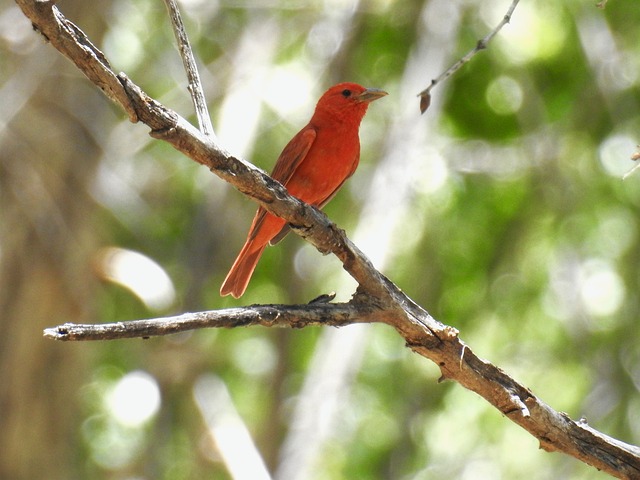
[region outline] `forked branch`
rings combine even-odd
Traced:
[[[135,336],[146,337],[197,328],[245,326],[251,324],[298,327],[310,324],[343,326],[353,323],[385,323],[396,329],[412,350],[436,363],[442,371],[443,379],[450,379],[479,394],[508,418],[535,436],[545,450],[563,452],[619,478],[640,478],[640,449],[611,438],[550,408],[529,390],[492,364],[481,359],[460,339],[456,330],[437,321],[379,272],[354,244],[322,213],[290,196],[280,184],[246,161],[232,157],[210,136],[205,135],[177,114],[149,97],[123,74],[115,74],[104,56],[89,40],[80,29],[67,20],[51,2],[39,0],[15,0],[23,12],[56,49],[73,61],[78,68],[124,110],[132,121],[141,121],[150,127],[152,136],[167,142],[193,160],[208,167],[211,171],[291,224],[296,232],[322,251],[335,254],[360,286],[348,304],[315,304],[304,306],[269,305],[182,315],[177,317],[100,325],[62,325],[45,331],[46,336],[62,340],[110,339]]]

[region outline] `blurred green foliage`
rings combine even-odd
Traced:
[[[435,88],[432,107],[420,117],[416,94],[498,24],[511,2],[387,1],[355,2],[247,1],[241,3],[188,1],[182,7],[221,144],[268,171],[284,144],[309,119],[315,99],[334,81],[354,81],[388,90],[392,95],[372,105],[361,130],[363,154],[359,171],[325,211],[356,240],[386,274],[439,321],[455,326],[473,351],[504,369],[552,406],[622,441],[640,444],[639,249],[640,173],[623,180],[639,137],[640,11],[633,0],[611,0],[602,11],[589,2],[538,0],[519,3],[512,20],[491,44],[453,77]],[[81,357],[89,367],[66,395],[75,412],[71,445],[75,458],[62,457],[76,478],[143,479],[231,478],[220,447],[207,434],[202,408],[195,400],[202,379],[215,376],[229,393],[233,408],[220,416],[241,419],[270,471],[281,479],[392,479],[605,478],[603,474],[568,457],[539,450],[537,442],[470,391],[450,382],[438,383],[439,369],[407,350],[398,335],[386,326],[329,330],[314,328],[296,331],[257,328],[199,332],[158,339],[90,344]],[[100,279],[86,300],[95,322],[109,322],[256,303],[301,303],[333,289],[346,301],[355,288],[335,259],[321,256],[293,235],[265,254],[243,299],[219,298],[218,288],[242,243],[256,206],[195,164],[147,136],[145,128],[132,125],[95,90],[91,105],[80,104],[73,96],[92,87],[65,62],[45,75],[72,83],[37,114],[62,110],[85,128],[67,142],[69,151],[83,138],[98,146],[91,178],[80,185],[93,199],[87,210],[96,239],[88,258],[95,257],[94,274]],[[101,6],[99,18],[90,4],[69,1],[59,5],[102,48],[116,70],[122,70],[151,95],[190,119],[194,118],[168,20],[160,2],[114,0]],[[168,306],[154,310],[130,288],[109,281],[97,254],[105,245],[140,252],[163,268],[176,291]],[[161,406],[135,425],[122,425],[107,400],[121,380],[135,370],[148,373],[160,389]],[[0,6],[0,24],[4,25],[0,79],[6,89],[33,55],[57,56],[49,46],[34,41],[27,21],[19,20],[20,34],[7,26],[17,7]],[[38,344],[62,358],[75,346],[42,341]],[[39,316],[30,336],[56,321]],[[48,142],[42,137],[25,139],[23,155],[30,155],[30,142]],[[13,119],[5,132],[27,130]],[[11,256],[5,236],[0,262]],[[20,203],[20,196],[4,195],[3,201]],[[50,155],[66,155],[58,145]]]

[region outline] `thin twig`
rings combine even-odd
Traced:
[[[429,107],[431,99],[431,90],[439,83],[448,78],[474,57],[479,52],[487,48],[488,44],[503,27],[510,22],[513,12],[518,4],[519,0],[513,0],[507,12],[500,23],[486,36],[477,42],[476,46],[464,56],[456,62],[438,77],[432,80],[430,85],[424,90],[417,95],[421,97],[420,104],[421,113],[424,113]]]
[[[200,78],[195,60],[177,4],[175,0],[165,0],[183,63],[187,75],[188,83],[188,89],[191,95],[194,105],[198,121],[200,131],[205,135],[210,136],[214,136],[214,132],[210,118]]]

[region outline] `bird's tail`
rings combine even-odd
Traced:
[[[232,266],[223,283],[220,290],[220,295],[225,296],[231,294],[234,298],[238,298],[243,295],[259,260],[267,244],[261,245],[255,245],[252,238],[246,242]]]

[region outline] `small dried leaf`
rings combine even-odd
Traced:
[[[421,94],[420,104],[420,108],[421,114],[424,114],[427,109],[429,108],[431,100],[431,96],[430,93],[423,93],[425,94]]]

